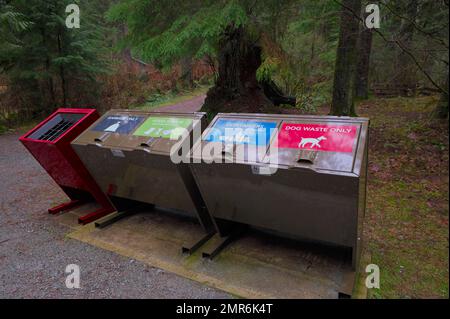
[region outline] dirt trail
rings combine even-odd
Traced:
[[[173,105],[159,107],[151,111],[179,112],[184,113],[189,113],[196,112],[200,110],[203,104],[206,97],[206,95],[201,95],[186,101],[181,102]]]

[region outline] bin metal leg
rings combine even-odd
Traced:
[[[122,211],[120,212],[116,212],[112,214],[106,218],[95,222],[95,227],[98,228],[103,228],[116,222],[132,214],[132,212],[128,211]]]
[[[98,228],[103,228],[116,222],[126,217],[128,217],[143,210],[145,208],[149,208],[150,206],[153,210],[154,205],[143,204],[137,205],[139,206],[129,208],[121,211],[117,211],[114,213],[102,219],[95,222],[95,227]]]
[[[211,260],[216,256],[227,246],[235,239],[235,237],[231,235],[223,237],[222,237],[218,243],[209,249],[205,251],[202,252],[202,256],[203,258],[207,258]]]
[[[212,237],[216,233],[212,232],[211,233],[205,234],[202,238],[198,240],[194,243],[193,244],[189,244],[183,245],[182,249],[182,253],[185,254],[191,255],[192,254]]]
[[[356,271],[352,271],[345,274],[344,274],[342,282],[338,292],[338,298],[341,299],[351,299],[354,288],[356,279]]]
[[[97,210],[79,218],[78,220],[79,224],[85,225],[96,220],[105,216],[115,211],[111,208],[101,208]]]
[[[248,226],[243,224],[239,224],[241,225],[236,225],[234,229],[226,236],[222,236],[218,242],[214,245],[201,253],[203,258],[207,258],[211,260],[215,257],[226,247],[232,242],[242,235],[243,234],[245,230],[247,230]]]
[[[52,208],[50,208],[48,209],[48,213],[54,215],[63,211],[75,208],[80,206],[86,203],[86,201],[85,200],[77,199],[76,200],[72,200],[69,202],[61,204]]]

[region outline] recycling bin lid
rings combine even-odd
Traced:
[[[232,113],[219,113],[204,132],[201,141],[194,146],[191,156],[209,162],[220,159],[235,163],[265,165],[279,168],[292,169],[307,169],[318,172],[339,173],[352,175],[360,173],[365,148],[359,145],[367,139],[369,119],[365,118],[326,116],[267,114]]]
[[[201,159],[208,162],[213,161],[219,161],[245,163],[258,163],[263,162],[265,155],[276,130],[280,123],[280,119],[275,116],[259,114],[218,113],[206,130],[202,133],[202,138],[194,146],[191,153],[191,157],[195,159]]]
[[[128,150],[137,149],[144,150],[150,153],[163,154],[169,154],[172,148],[183,136],[184,132],[190,132],[195,126],[200,124],[201,120],[206,114],[201,112],[191,113],[180,113],[154,112],[135,110],[111,110],[106,113],[77,139],[74,143],[81,144],[93,144],[104,147]]]
[[[367,139],[369,119],[363,118],[324,116],[293,116],[289,118],[283,118],[278,129],[277,137],[273,139],[264,160],[265,163],[276,163],[277,166],[283,168],[297,168],[310,169],[316,171],[332,173],[353,173],[359,175],[364,154],[364,147],[360,147],[363,142]]]
[[[60,109],[52,116],[25,136],[26,139],[30,139],[35,141],[48,142],[55,142],[71,129],[72,127],[84,117],[85,117],[87,113],[78,113],[75,111],[64,111]]]

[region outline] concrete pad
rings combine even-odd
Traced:
[[[151,212],[143,212],[132,215],[102,229],[95,228],[94,223],[83,226],[75,226],[68,237],[141,261],[153,266],[222,290],[241,298],[337,298],[339,292],[346,284],[347,279],[355,276],[351,271],[349,258],[339,249],[285,240],[253,231],[245,234],[226,248],[213,261],[201,257],[202,248],[207,248],[208,243],[189,257],[181,253],[182,244],[195,241],[203,235],[201,228],[195,221],[169,213],[156,210]],[[71,216],[75,220],[85,208],[80,208],[74,212],[56,217],[66,220]]]

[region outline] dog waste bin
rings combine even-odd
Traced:
[[[344,117],[249,114],[218,114],[202,134],[202,138],[195,144],[191,152],[191,158],[199,163],[191,163],[191,168],[209,212],[218,221],[223,220],[250,225],[293,238],[314,240],[352,248],[352,264],[354,268],[358,260],[365,206],[368,136],[369,119]]]
[[[207,232],[214,230],[211,219],[205,210],[205,206],[188,166],[181,158],[188,156],[195,135],[201,136],[201,128],[205,126],[205,113],[177,113],[149,112],[125,110],[111,110],[102,117],[74,141],[72,145],[101,188],[109,197],[119,210],[128,209],[134,201],[152,204],[160,207],[172,209],[198,219]]]
[[[111,213],[114,209],[107,197],[103,194],[70,145],[70,142],[100,117],[95,109],[70,109],[60,108],[46,119],[19,139],[47,172],[61,188],[72,201],[49,209],[49,213],[53,214],[73,208],[93,199],[102,206],[101,208],[85,216],[79,218],[79,223],[88,223],[107,214]]]

